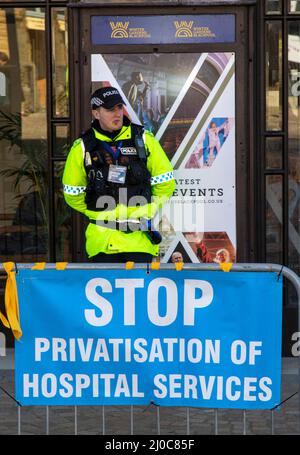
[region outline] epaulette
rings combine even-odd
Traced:
[[[155,137],[153,133],[149,130],[148,131],[145,127],[144,131],[145,133],[146,134],[152,137]]]
[[[136,124],[132,123],[131,126],[132,134],[134,138],[135,144],[135,146],[137,150],[139,158],[146,163],[147,157],[149,154],[145,146],[145,144],[143,138],[144,127],[141,125]]]
[[[144,126],[142,125],[137,124],[133,123],[131,123],[131,128],[133,133],[135,134],[142,135],[144,131]]]
[[[73,143],[72,147],[79,145],[81,141],[81,138],[77,138],[79,139],[76,139]]]
[[[85,149],[86,152],[90,152],[96,149],[98,144],[97,145],[97,140],[95,137],[95,135],[92,128],[89,129],[81,135],[81,138],[83,141]]]

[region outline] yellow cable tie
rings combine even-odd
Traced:
[[[44,270],[46,265],[46,262],[37,262],[32,268],[32,270]]]
[[[183,269],[184,263],[185,262],[176,262],[175,265],[176,271],[181,271]]]
[[[159,270],[160,268],[160,263],[159,261],[155,261],[151,263],[151,269],[154,270]]]
[[[68,262],[56,262],[56,270],[65,270],[68,264]]]
[[[128,270],[132,269],[134,268],[134,264],[136,264],[132,261],[127,261],[125,264],[125,269]]]
[[[225,272],[229,272],[231,270],[233,263],[231,262],[227,262],[229,263],[219,263],[221,269]]]

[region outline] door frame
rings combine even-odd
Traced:
[[[254,20],[255,8],[253,4],[248,6],[214,6],[208,7],[196,6],[163,6],[155,8],[155,15],[159,16],[163,14],[173,15],[228,14],[234,14],[236,19],[236,39],[234,43],[213,44],[209,43],[197,44],[152,45],[148,44],[134,45],[91,45],[90,17],[94,15],[108,16],[153,15],[153,7],[135,5],[129,6],[112,5],[108,7],[104,6],[73,5],[69,7],[70,37],[70,71],[71,140],[76,138],[86,129],[90,126],[90,109],[87,101],[91,93],[91,54],[100,53],[154,53],[183,52],[187,53],[196,52],[235,52],[235,69],[236,91],[235,96],[236,132],[236,236],[237,262],[255,262],[258,254],[257,249],[256,215],[257,199],[256,186],[257,164],[254,157],[255,143],[255,114],[254,99],[255,83],[254,60]],[[87,224],[79,214],[73,214],[73,230],[74,234],[73,255],[74,262],[86,261],[83,229]]]

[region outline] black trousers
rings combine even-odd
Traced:
[[[110,254],[100,253],[90,258],[90,262],[91,261],[95,263],[124,263],[130,261],[132,261],[138,263],[151,263],[152,261],[153,256],[151,254],[147,253],[134,252],[130,252],[128,253],[124,253]]]

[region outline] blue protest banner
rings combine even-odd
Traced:
[[[16,398],[23,405],[139,405],[151,402],[168,406],[191,406],[216,408],[269,409],[280,402],[282,279],[274,272],[202,272],[195,270],[162,270],[146,272],[142,269],[128,270],[20,270],[17,276],[21,326],[24,335],[16,344],[15,363]]]

